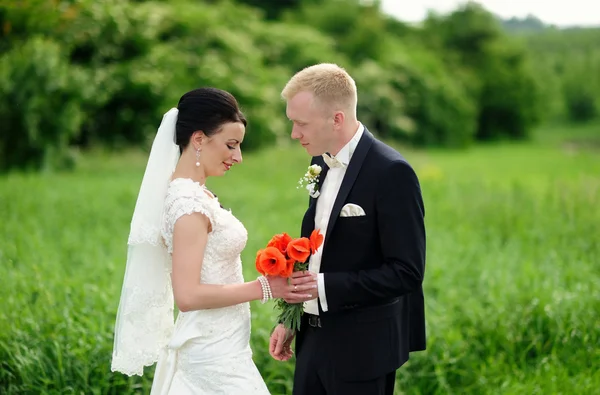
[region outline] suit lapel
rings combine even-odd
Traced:
[[[323,248],[325,248],[330,235],[335,225],[337,219],[349,193],[356,180],[365,158],[373,142],[373,135],[365,128],[364,132],[351,158],[332,209],[327,228]]]
[[[315,157],[312,164],[316,164],[320,166],[322,170],[320,176],[319,174],[318,182],[318,186],[317,190],[320,191],[329,168],[325,163],[321,156]],[[316,206],[317,198],[310,197],[309,205],[312,206]]]
[[[309,206],[306,212],[302,223],[301,230],[301,237],[308,237],[315,228],[315,223],[316,205],[318,198],[309,197]],[[318,190],[320,190],[324,181],[326,175],[329,168],[323,161],[322,157],[318,156],[313,158],[311,165],[314,164],[321,166],[322,170],[318,180]]]
[[[315,205],[313,204],[314,205],[310,205],[304,216],[301,227],[301,237],[309,237],[309,236],[314,229],[315,225],[314,219],[315,215]]]

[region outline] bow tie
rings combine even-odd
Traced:
[[[326,153],[322,155],[323,159],[329,168],[343,168],[344,164],[336,158],[331,156],[327,153]]]

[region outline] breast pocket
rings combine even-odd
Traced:
[[[360,244],[364,241],[365,237],[372,233],[371,228],[372,225],[367,216],[358,216],[356,217],[341,217],[337,219],[335,226],[335,232],[336,238],[341,238],[346,244],[358,242]]]
[[[340,217],[337,218],[337,223],[343,226],[358,226],[366,224],[368,221],[368,217],[365,215],[363,216]]]

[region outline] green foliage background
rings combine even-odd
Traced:
[[[382,14],[377,2],[367,3],[356,0],[266,1],[211,1],[177,0],[172,1],[92,0],[1,0],[0,11],[0,122],[3,126],[0,141],[0,172],[12,169],[51,169],[71,167],[76,163],[73,148],[87,148],[99,145],[116,148],[149,143],[164,112],[173,107],[184,92],[200,86],[215,86],[231,91],[239,100],[250,120],[245,147],[249,151],[288,140],[280,91],[288,78],[303,67],[320,62],[335,62],[346,68],[356,79],[359,90],[359,117],[381,136],[418,146],[463,148],[478,140],[527,139],[538,122],[559,118],[588,121],[597,115],[600,80],[600,28],[565,32],[550,28],[535,34],[513,34],[477,3],[467,3],[446,16],[432,15],[420,26],[409,25]]]

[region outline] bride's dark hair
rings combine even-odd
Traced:
[[[184,94],[180,99],[177,107],[179,112],[176,127],[176,143],[179,147],[181,153],[187,147],[194,132],[201,131],[208,137],[218,133],[223,125],[230,122],[239,122],[247,127],[247,121],[240,109],[237,101],[233,95],[226,91],[215,88],[207,87],[193,90]]]

